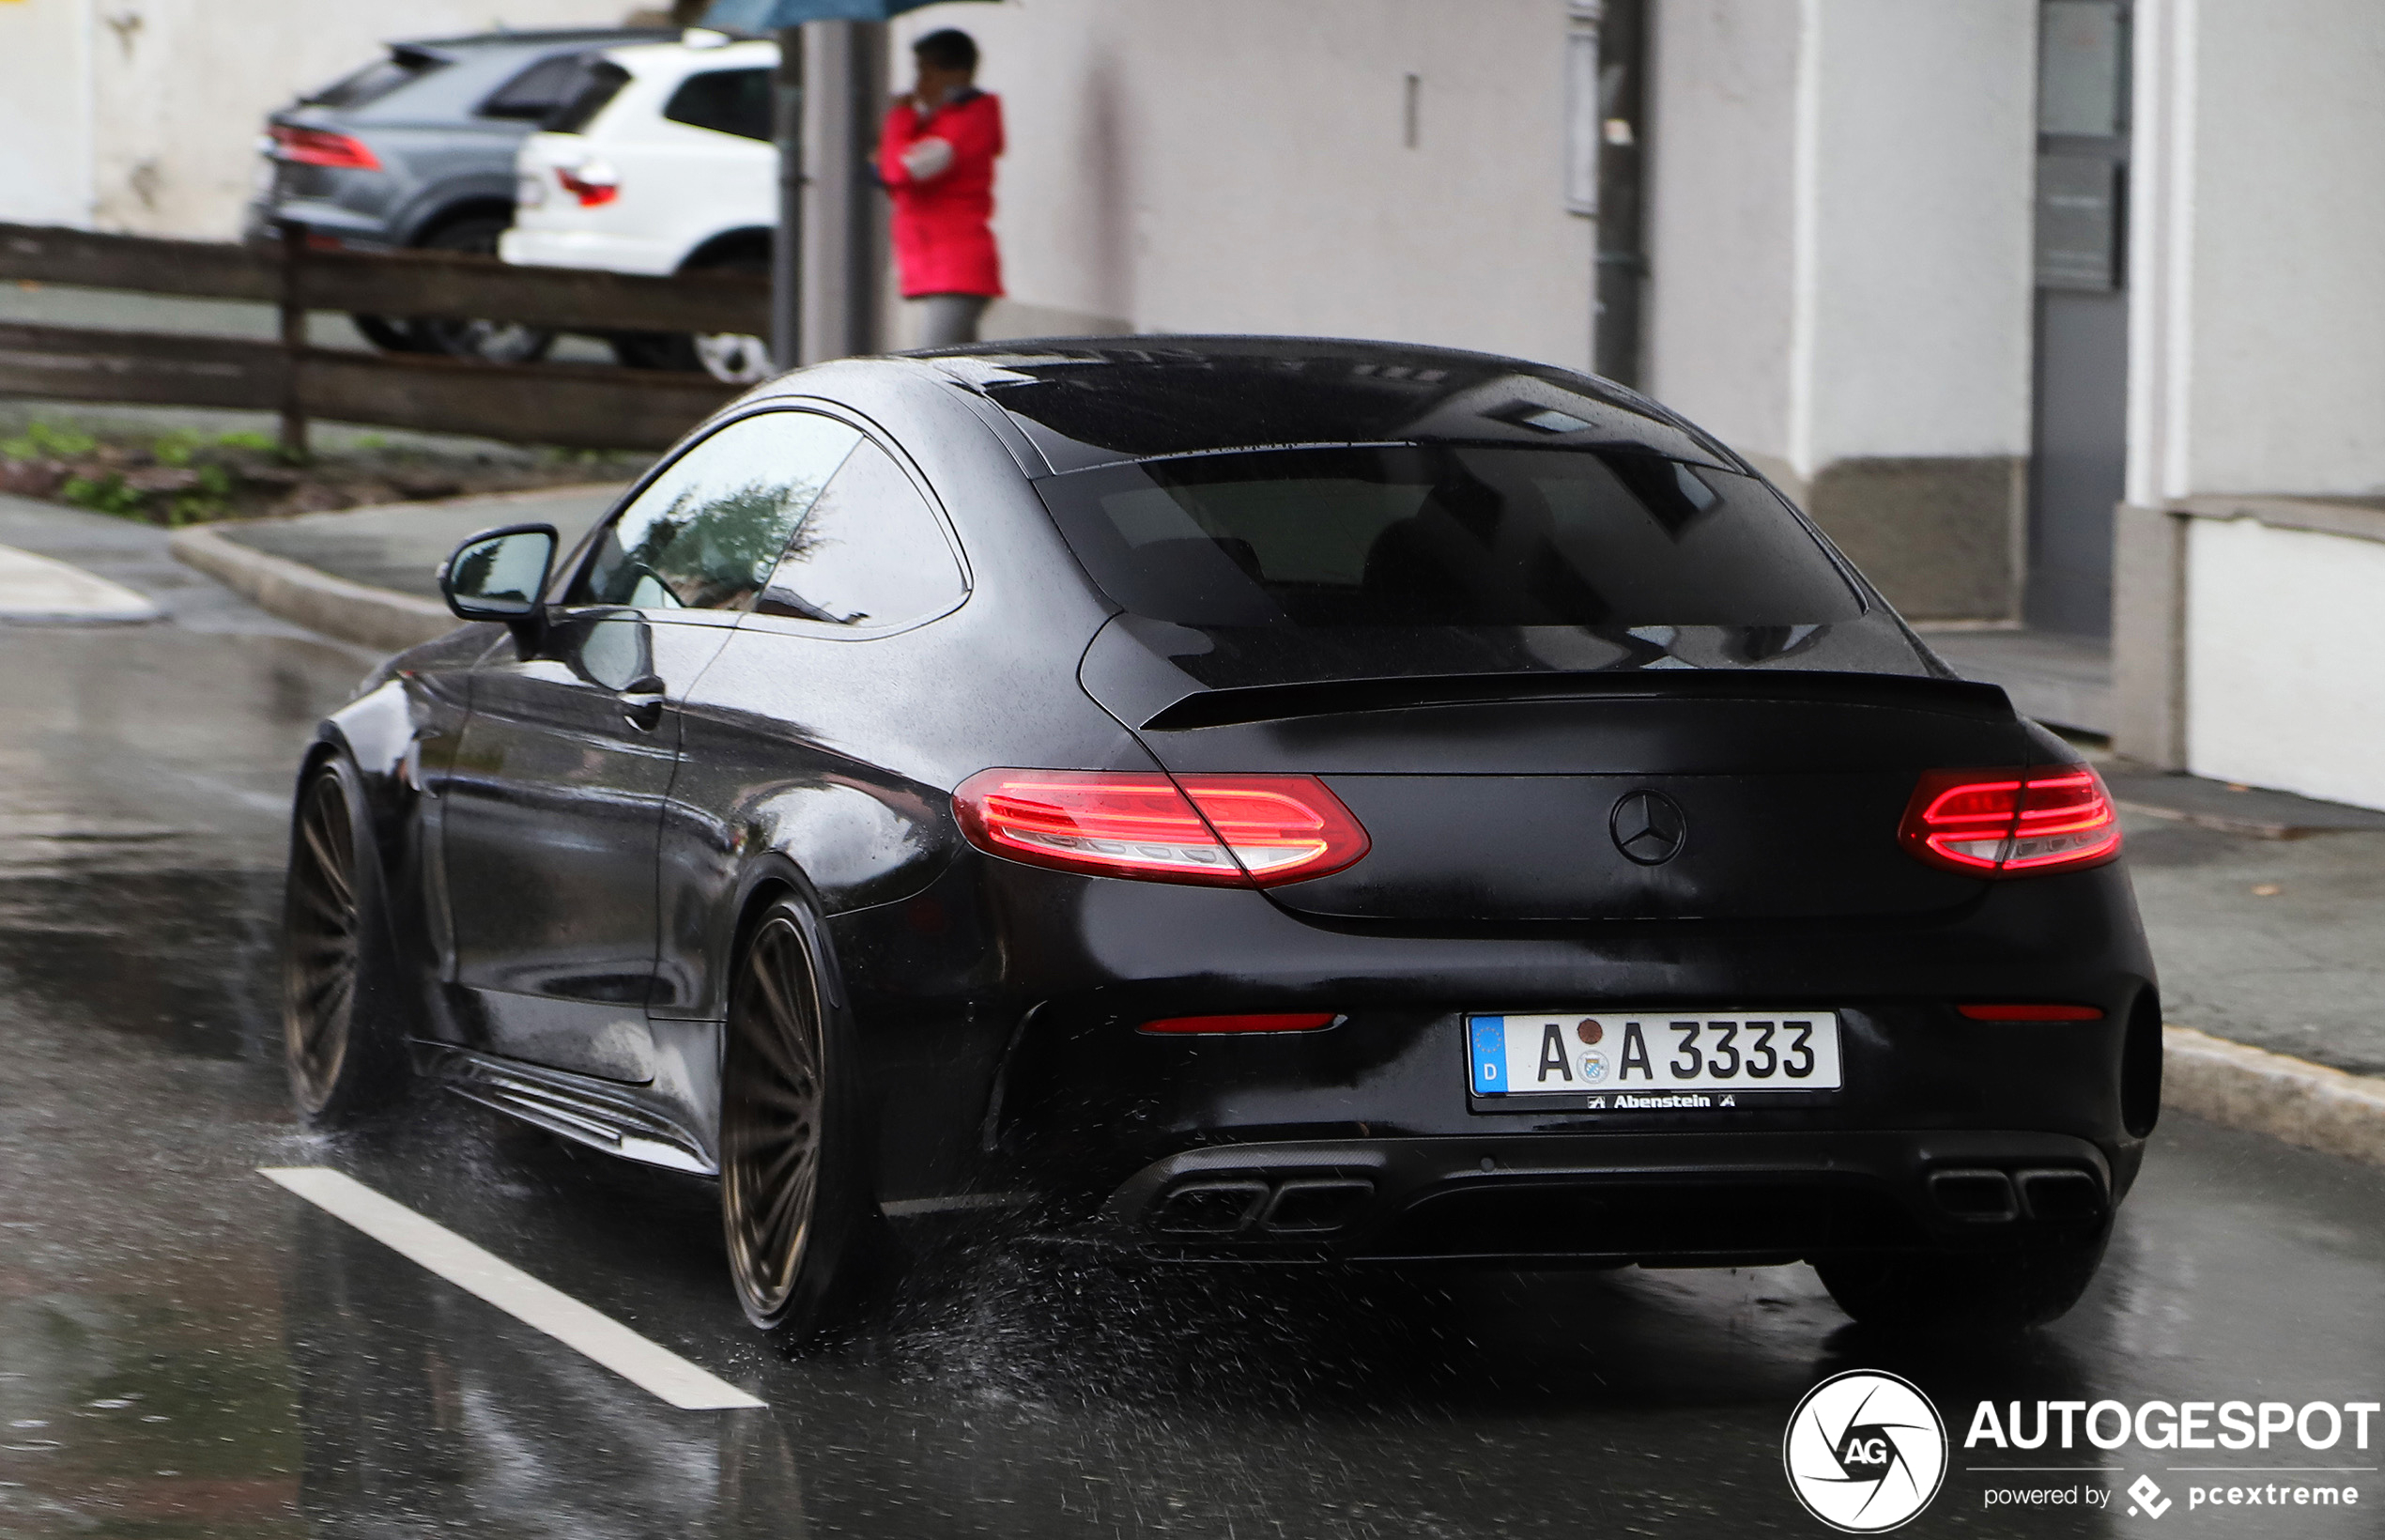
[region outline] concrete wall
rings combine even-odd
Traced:
[[[2385,7],[2373,0],[2140,0],[2138,14],[2135,255],[2130,500],[2141,503],[2215,493],[2366,494],[2385,492],[2385,205],[2374,191],[2385,183]]]
[[[400,7],[368,0],[113,0],[103,8],[85,0],[0,0],[0,221],[92,223],[103,228],[204,239],[233,239],[256,163],[254,145],[267,111],[371,61],[388,39],[478,32],[500,23],[522,27],[616,23],[627,9],[625,0],[414,0]],[[58,145],[58,171],[51,177],[25,146]],[[88,191],[75,191],[76,163],[87,164]],[[85,122],[92,128],[79,136],[60,126]],[[38,130],[18,137],[24,118]]]
[[[90,79],[91,0],[0,0],[0,220],[30,223],[83,224],[89,221],[94,198]]]
[[[1906,611],[1923,617],[1996,618],[2015,612],[2029,425],[2035,4],[2023,0],[1659,0],[1655,33],[1651,351],[1654,392],[1764,463]]]
[[[2121,750],[2155,762],[2377,808],[2385,798],[2385,210],[2372,191],[2385,181],[2385,8],[2369,0],[2140,0],[2136,9],[2129,488],[2124,528],[2146,531],[2138,562],[2124,533],[2115,626]]]
[[[1564,0],[1008,0],[1000,5],[933,6],[900,19],[894,51],[898,83],[908,79],[910,39],[942,25],[967,29],[985,52],[979,82],[1002,96],[1010,140],[997,185],[1001,239],[1014,330],[1272,331],[1396,339],[1487,349],[1583,367],[1590,358],[1593,224],[1564,210]],[[1406,144],[1407,76],[1418,76],[1418,143]]]
[[[2188,765],[2199,775],[2385,809],[2385,542],[2272,527],[2252,518],[2187,520],[2185,663],[2188,685],[2186,747]]]

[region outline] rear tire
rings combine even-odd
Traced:
[[[767,340],[758,336],[733,333],[618,333],[608,339],[618,360],[627,367],[704,373],[721,383],[746,385],[770,378],[779,370],[769,355]],[[743,254],[712,257],[684,269],[683,273],[698,272],[768,274],[769,265],[766,255]]]
[[[556,338],[555,331],[511,321],[466,318],[425,318],[409,324],[419,350],[506,364],[534,362],[546,357]],[[496,255],[500,239],[511,222],[490,216],[476,216],[443,226],[421,243],[423,249]]]
[[[723,1224],[733,1287],[752,1323],[799,1342],[848,1317],[869,1281],[883,1240],[868,1178],[867,1131],[861,1118],[850,1032],[824,982],[819,931],[808,910],[792,899],[781,899],[762,912],[740,959],[731,995],[722,1083],[720,1183]]]
[[[283,1018],[285,1064],[300,1114],[311,1127],[338,1127],[392,1104],[405,1091],[409,1072],[390,982],[382,887],[359,775],[346,759],[332,759],[310,776],[298,799],[285,888],[283,954]]]
[[[351,315],[350,319],[359,333],[377,348],[390,353],[415,354],[425,350],[425,346],[414,332],[411,323],[360,313]]]
[[[2108,1221],[2092,1235],[2003,1255],[1951,1252],[1911,1255],[1834,1257],[1814,1262],[1815,1270],[1839,1307],[1862,1325],[1895,1331],[1941,1333],[2021,1331],[2056,1319],[2075,1305],[2094,1278],[2109,1240]]]

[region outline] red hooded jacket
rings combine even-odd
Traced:
[[[1004,150],[1004,131],[998,97],[975,90],[924,116],[907,100],[892,108],[885,123],[878,167],[893,201],[892,238],[905,297],[947,293],[992,296],[1003,294],[998,254],[989,221],[993,209],[994,159]],[[912,153],[929,140],[948,146],[948,159],[930,144],[922,154]]]

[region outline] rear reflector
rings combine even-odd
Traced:
[[[1331,1012],[1305,1012],[1198,1016],[1161,1019],[1144,1023],[1138,1029],[1142,1033],[1177,1034],[1280,1033],[1316,1031],[1333,1025],[1341,1017]]]
[[[2092,866],[2116,857],[2121,846],[2121,832],[2110,798],[2098,774],[2085,763],[2027,769],[1925,772],[1911,798],[1900,830],[1900,839],[1912,854],[1931,864],[1979,876],[2018,876]]]
[[[269,130],[275,158],[290,163],[361,170],[380,170],[382,165],[368,146],[351,136],[332,131],[274,124]]]
[[[955,814],[970,842],[992,854],[1036,865],[1102,875],[1190,884],[1269,886],[1339,871],[1362,857],[1370,847],[1365,832],[1336,796],[1314,777],[1274,775],[1201,775],[992,769],[970,778],[954,792]]]
[[[1985,1022],[2086,1022],[2102,1020],[2105,1014],[2101,1009],[2089,1006],[2053,1004],[1965,1004],[1955,1007],[1959,1013],[1967,1019]]]

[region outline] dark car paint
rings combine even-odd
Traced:
[[[669,40],[679,35],[668,30],[592,28],[509,32],[397,45],[445,62],[426,74],[354,107],[334,107],[301,100],[269,115],[268,123],[351,134],[365,144],[382,164],[379,171],[273,162],[272,185],[253,200],[245,219],[248,239],[268,239],[277,221],[291,221],[361,249],[403,248],[420,244],[443,224],[467,214],[488,213],[510,220],[515,199],[515,155],[522,140],[539,128],[534,120],[480,116],[479,106],[509,83],[545,60],[624,44]]]
[[[1506,1250],[1577,1255],[1753,1255],[1835,1243],[2011,1243],[2028,1225],[1990,1232],[1931,1209],[1921,1174],[1948,1162],[2086,1171],[2115,1202],[2133,1176],[2158,1092],[2159,1009],[2123,866],[1993,884],[1925,868],[1893,848],[1895,819],[1918,767],[2063,762],[2074,756],[1987,687],[1957,684],[1871,593],[1853,672],[1799,671],[1717,637],[1628,647],[1607,667],[1500,676],[1497,654],[1434,668],[1429,639],[1393,639],[1375,674],[1298,684],[1342,699],[1281,716],[1229,707],[1213,725],[1144,724],[1284,680],[1249,651],[1212,685],[1183,664],[1234,651],[1231,639],[1124,621],[1075,562],[1031,485],[1051,464],[1018,418],[967,381],[996,366],[981,349],[955,357],[833,362],[760,387],[719,417],[790,406],[840,413],[896,447],[947,517],[971,578],[967,600],[933,622],[865,641],[778,617],[676,621],[717,649],[673,671],[650,741],[679,746],[666,794],[601,762],[644,729],[603,723],[601,752],[541,778],[465,723],[482,684],[530,670],[501,627],[474,625],[393,659],[324,730],[316,752],[352,755],[370,791],[421,1064],[468,1093],[589,1142],[700,1170],[713,1160],[724,977],[758,893],[792,891],[824,916],[830,1003],[859,1025],[880,1124],[879,1198],[916,1209],[1039,1196],[1058,1221],[1141,1224],[1141,1204],[1182,1178],[1269,1192],[1288,1178],[1369,1183],[1362,1215],[1329,1249],[1367,1255],[1480,1246],[1481,1221],[1434,1219],[1435,1206],[1506,1190],[1722,1216],[1661,1246],[1556,1228]],[[950,790],[986,765],[1146,770],[1170,767],[1320,771],[1366,817],[1378,854],[1344,873],[1269,892],[1081,877],[989,858],[960,837]],[[1485,1107],[1468,1093],[1461,1012],[1617,1002],[1841,1011],[1846,1086],[1809,1104],[1720,1113]],[[1693,840],[1677,872],[1650,878],[1597,849],[1610,793],[1662,785],[1690,810]],[[514,1021],[578,1011],[580,1048],[637,1013],[621,995],[645,851],[655,940],[641,1063],[569,1053]],[[1831,805],[1806,813],[1765,883],[1811,868],[1786,901],[1755,902],[1700,841],[1731,821],[1793,813],[1804,792]],[[1254,1009],[1334,1011],[1331,1031],[1250,1040],[1149,1037],[1132,1028],[1157,1017]],[[2095,1004],[2101,1022],[2017,1026],[1965,1022],[1953,1002],[2019,998]],[[1803,1241],[1730,1230],[1750,1190],[1821,1205]],[[572,886],[459,942],[448,923],[537,872]],[[1392,809],[1462,781],[1469,826],[1419,834]],[[1416,368],[1444,353],[1318,342],[1308,352]],[[1199,1249],[1314,1252],[1326,1241],[1260,1229]],[[601,722],[621,690],[558,656],[559,667]],[[1501,393],[1490,362],[1460,354],[1482,394]],[[1586,832],[1531,839],[1531,817],[1578,822]],[[1183,356],[1239,344],[1171,338]]]

